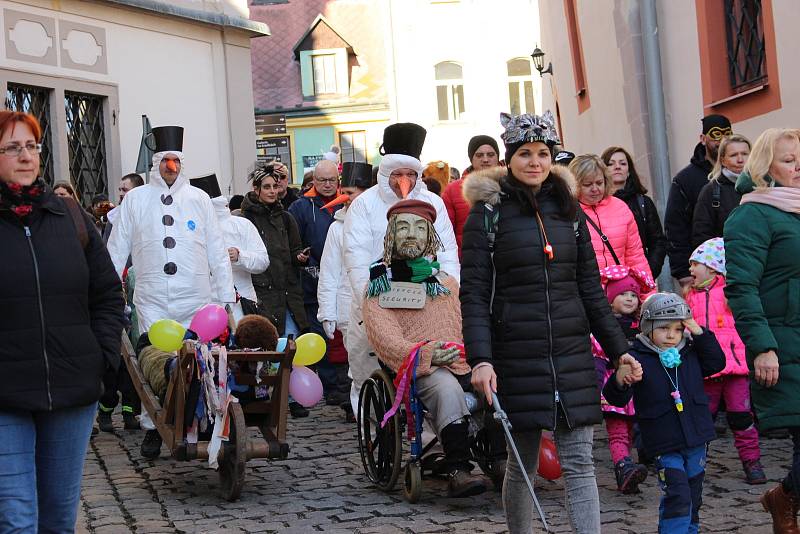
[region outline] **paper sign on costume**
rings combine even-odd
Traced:
[[[425,285],[417,283],[392,281],[390,290],[379,295],[379,307],[386,309],[420,309],[424,308],[426,301],[426,296]]]

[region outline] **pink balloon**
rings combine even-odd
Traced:
[[[303,366],[293,366],[290,376],[289,385],[289,393],[295,401],[307,408],[314,406],[320,401],[323,395],[323,389],[321,381],[315,372]]]
[[[228,319],[227,312],[222,306],[215,304],[207,304],[199,309],[194,316],[191,322],[189,329],[195,333],[202,342],[207,342],[212,340],[222,334],[227,325]]]

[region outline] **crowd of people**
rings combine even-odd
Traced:
[[[154,127],[153,169],[146,180],[134,173],[121,179],[118,206],[96,197],[91,215],[81,208],[69,181],[46,185],[39,175],[41,127],[31,115],[3,110],[0,114],[0,233],[11,259],[0,267],[3,300],[0,371],[13,378],[0,393],[0,421],[5,431],[0,466],[0,527],[69,531],[75,523],[83,460],[95,418],[101,431],[114,432],[112,413],[120,403],[125,430],[144,429],[142,456],[158,458],[162,441],[120,361],[120,336],[125,328],[134,346],[148,345],[147,333],[156,320],[170,318],[188,326],[197,309],[210,302],[227,305],[236,321],[253,314],[269,319],[280,337],[314,332],[326,338],[327,352],[317,366],[326,404],[340,407],[348,423],[358,419],[360,387],[382,365],[402,377],[413,374],[416,394],[428,410],[444,451],[440,472],[449,476],[448,493],[454,497],[474,496],[488,487],[474,472],[467,440],[473,411],[464,392],[483,397],[488,412],[495,393],[511,421],[521,464],[512,459],[502,432],[490,428],[488,476],[500,489],[510,532],[532,532],[534,507],[524,479],[536,473],[542,431],[552,431],[562,468],[569,522],[576,533],[600,533],[600,505],[592,453],[595,424],[604,423],[619,492],[636,493],[654,465],[663,497],[657,507],[660,533],[698,532],[708,443],[716,437],[714,419],[724,410],[748,485],[767,483],[758,442],[764,431],[787,429],[793,444],[790,473],[760,498],[776,533],[796,533],[800,502],[800,371],[800,267],[793,256],[800,248],[800,130],[768,129],[753,144],[720,115],[705,116],[691,162],[673,178],[663,223],[627,148],[611,145],[598,154],[573,154],[562,146],[552,115],[501,115],[503,152],[494,137],[479,134],[467,142],[468,165],[463,173],[443,161],[421,163],[426,129],[409,122],[386,127],[379,165],[340,161],[334,150],[315,166],[303,191],[288,185],[288,168],[279,161],[257,164],[248,177],[250,191],[228,200],[213,175],[189,179],[180,126]],[[676,288],[655,285],[667,260]],[[306,417],[309,409],[290,399],[291,416]],[[408,304],[389,304],[400,287]],[[393,410],[404,401],[401,386]]]

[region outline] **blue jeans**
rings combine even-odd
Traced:
[[[61,533],[73,532],[76,523],[83,466],[97,405],[93,404],[48,412],[0,411],[0,510],[0,533],[17,532]]]
[[[684,449],[655,457],[658,471],[658,480],[663,493],[659,509],[659,534],[697,534],[699,527],[699,510],[702,503],[702,490],[706,460],[706,445]]]

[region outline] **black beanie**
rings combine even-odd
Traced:
[[[711,130],[716,128],[722,130],[727,130],[727,135],[730,135],[731,125],[730,120],[725,116],[717,114],[712,114],[706,116],[701,119],[702,129],[702,133],[707,136]]]
[[[478,148],[484,145],[488,145],[492,147],[499,156],[499,150],[498,145],[494,138],[487,135],[478,135],[471,138],[468,144],[468,157],[471,163],[474,155]]]

